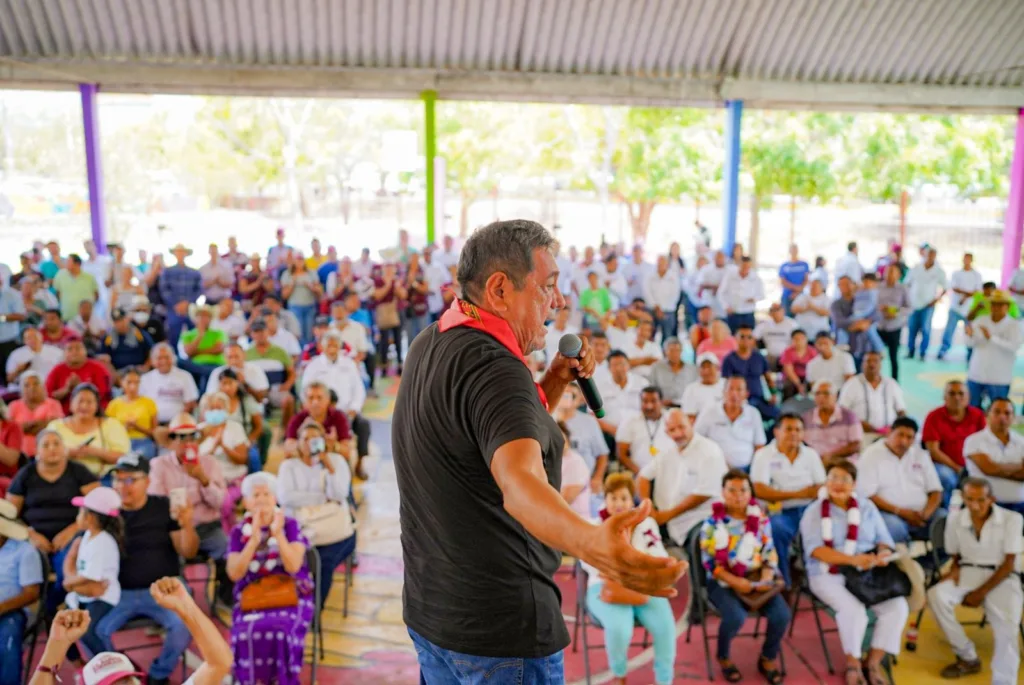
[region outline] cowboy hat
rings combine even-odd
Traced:
[[[997,290],[989,297],[990,305],[999,304],[1010,305],[1012,301],[1009,295],[1005,291]]]
[[[189,306],[189,318],[194,320],[198,315],[204,313],[213,316],[215,312],[215,308],[211,305],[194,303]]]
[[[28,528],[17,519],[17,510],[13,504],[5,500],[0,500],[0,537],[20,541],[24,541],[28,539]]]
[[[183,243],[179,243],[172,247],[169,251],[172,255],[178,252],[184,252],[185,256],[190,256],[193,254],[193,250],[184,246]]]

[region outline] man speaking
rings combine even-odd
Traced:
[[[557,356],[539,384],[535,384],[524,357],[545,346],[545,322],[566,303],[557,286],[559,275],[549,233],[537,223],[517,220],[494,223],[475,232],[463,248],[456,278],[463,291],[437,323],[416,336],[408,354],[394,412],[392,438],[400,496],[401,531],[404,562],[404,618],[417,651],[423,684],[529,683],[543,685],[565,683],[562,650],[570,643],[560,607],[561,597],[553,579],[563,551],[589,563],[614,581],[650,595],[671,596],[686,564],[672,559],[651,557],[633,549],[624,532],[649,515],[650,503],[595,525],[577,516],[559,494],[563,438],[549,411],[576,375],[588,377],[596,365],[586,343],[577,360]]]

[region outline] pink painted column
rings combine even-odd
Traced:
[[[1022,241],[1024,241],[1024,109],[1018,111],[1015,139],[1015,147],[1011,163],[1009,197],[1006,211],[1003,238],[1003,256],[1001,278],[1002,287],[1006,287],[1021,262]]]

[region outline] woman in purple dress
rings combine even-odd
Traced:
[[[247,514],[232,531],[227,566],[227,574],[235,582],[231,637],[231,644],[234,656],[234,677],[240,685],[299,685],[303,661],[305,637],[315,613],[314,583],[306,563],[308,543],[295,520],[286,516],[277,508],[275,476],[260,471],[245,477],[241,487]],[[295,583],[297,604],[243,611],[243,594],[248,586],[274,575],[289,576]]]

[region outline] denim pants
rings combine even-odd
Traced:
[[[944,508],[948,508],[950,499],[952,492],[956,487],[960,479],[960,475],[950,467],[943,464],[935,463],[934,465],[941,484],[943,488],[942,505]]]
[[[755,327],[756,322],[754,313],[735,313],[727,315],[726,320],[730,330],[734,335],[741,325],[749,326],[751,328]]]
[[[801,518],[807,505],[787,508],[769,517],[773,539],[779,558],[779,567],[787,586],[791,583],[790,572],[789,553],[791,544],[799,530]]]
[[[23,609],[17,609],[0,616],[0,669],[0,683],[18,685],[22,682],[22,647],[27,621],[27,617]]]
[[[990,402],[996,399],[1009,398],[1010,384],[1003,385],[983,384],[968,380],[967,384],[970,397],[970,405],[984,410],[983,402],[986,396]]]
[[[564,685],[564,656],[562,651],[547,657],[537,658],[495,657],[483,657],[465,654],[439,647],[409,628],[408,631],[415,647],[420,668],[420,685]]]
[[[155,442],[149,438],[134,438],[130,440],[132,452],[139,454],[147,459],[152,459],[156,457],[157,451]]]
[[[908,356],[914,356],[918,333],[921,337],[921,343],[918,349],[922,358],[926,355],[930,340],[932,324],[932,319],[934,311],[934,305],[920,309],[916,309],[910,314],[908,324]]]
[[[717,659],[730,659],[730,643],[740,631],[749,614],[748,607],[740,600],[732,589],[721,586],[718,582],[712,579],[708,583],[708,596],[721,616],[718,634]],[[760,653],[767,661],[775,660],[779,655],[781,643],[791,618],[791,613],[781,594],[777,594],[762,607],[759,612],[767,621],[764,644]]]
[[[165,324],[165,332],[168,342],[177,353],[179,339],[183,330],[194,327],[188,316],[180,316],[174,311],[173,307],[168,307]]]
[[[326,601],[331,590],[335,571],[356,549],[356,533],[350,537],[330,545],[318,546],[316,548],[321,560],[320,607],[326,606]]]
[[[313,325],[317,311],[317,307],[315,304],[309,305],[302,305],[288,304],[287,309],[294,313],[299,322],[301,330],[301,343],[306,344],[310,342],[314,339],[313,332]]]
[[[939,508],[924,526],[919,527],[910,525],[902,518],[892,513],[886,512],[880,512],[883,519],[895,543],[908,543],[914,540],[929,540],[929,524],[936,516],[941,517],[946,517],[945,509]]]
[[[604,634],[606,652],[611,672],[617,677],[625,677],[627,673],[628,650],[632,639],[636,620],[647,629],[653,639],[655,682],[659,685],[666,685],[673,682],[676,641],[675,621],[669,601],[662,597],[651,597],[645,604],[637,606],[607,603],[600,599],[601,584],[593,584],[588,587],[586,606],[591,615],[601,624]]]
[[[938,354],[941,356],[946,354],[951,347],[953,338],[959,323],[962,321],[966,322],[965,317],[955,311],[950,309],[942,337],[941,344]]]
[[[66,592],[63,587],[64,573],[64,561],[73,543],[70,543],[62,549],[50,555],[49,561],[56,577],[56,581],[50,584],[47,600],[46,599],[48,616],[54,616],[66,597]]]
[[[678,326],[678,319],[677,310],[674,309],[669,312],[665,312],[663,317],[655,320],[656,332],[661,331],[661,336],[662,345],[667,338],[677,336]]]
[[[103,643],[97,634],[97,627],[102,619],[113,609],[113,605],[100,600],[94,600],[87,603],[82,604],[81,608],[89,613],[90,619],[90,625],[85,635],[81,638],[80,643],[85,649],[86,655],[78,654],[86,660],[105,650]],[[72,651],[78,651],[76,647],[72,645],[72,650],[69,650],[69,658],[73,660]]]
[[[105,651],[114,652],[113,635],[132,619],[143,617],[153,620],[166,631],[161,652],[151,664],[149,674],[149,679],[161,679],[168,678],[177,666],[191,641],[191,636],[186,626],[176,614],[159,606],[152,597],[148,588],[127,590],[123,589],[120,602],[98,623],[96,631]]]

